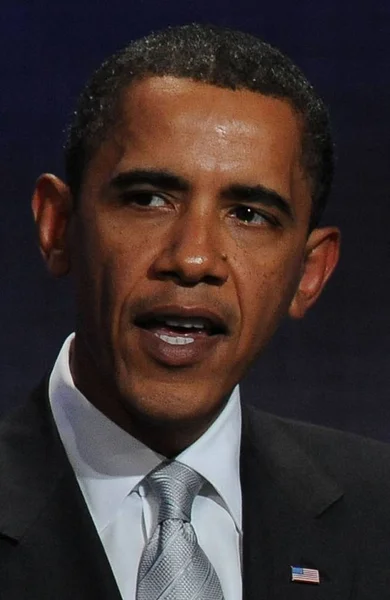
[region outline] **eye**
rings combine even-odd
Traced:
[[[242,205],[234,208],[231,213],[235,218],[244,223],[249,224],[259,225],[266,224],[270,224],[277,225],[277,221],[274,217],[270,215],[266,215],[253,208],[249,206]]]
[[[129,191],[122,194],[122,199],[125,204],[130,204],[145,208],[158,208],[167,206],[167,201],[161,196],[159,194],[148,191]]]

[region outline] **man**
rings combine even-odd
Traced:
[[[267,415],[241,404],[238,383],[285,315],[300,319],[320,295],[338,260],[339,231],[332,227],[317,227],[332,178],[332,146],[326,109],[300,71],[275,49],[246,34],[197,25],[170,29],[134,43],[101,66],[81,96],[66,146],[66,183],[47,173],[38,180],[32,202],[42,253],[53,276],[73,276],[77,305],[76,333],[66,341],[47,381],[36,391],[32,401],[2,423],[0,442],[0,584],[1,599],[195,599],[320,598],[382,599],[389,597],[390,487],[390,451],[381,444]]]

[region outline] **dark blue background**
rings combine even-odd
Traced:
[[[343,233],[343,251],[339,270],[320,301],[303,322],[285,323],[259,362],[253,368],[246,383],[253,401],[267,410],[390,440],[390,363],[387,349],[390,338],[389,232],[390,214],[389,181],[390,163],[390,1],[344,3],[339,0],[282,2],[159,0],[52,2],[2,0],[0,11],[1,69],[1,183],[0,226],[1,270],[0,413],[20,401],[53,360],[64,336],[72,329],[72,301],[68,282],[51,281],[45,272],[36,246],[29,205],[34,179],[45,170],[61,175],[63,131],[76,97],[86,78],[105,56],[152,29],[192,21],[210,22],[254,32],[282,49],[300,65],[330,106],[338,151],[338,170],[326,222],[338,223]]]

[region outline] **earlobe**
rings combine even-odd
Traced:
[[[309,237],[307,242],[305,256],[302,268],[302,272],[297,290],[289,308],[289,315],[293,318],[302,318],[306,312],[315,302],[320,295],[326,283],[335,269],[339,258],[340,242],[340,231],[334,227],[328,227],[313,230]]]
[[[59,277],[64,275],[69,271],[70,267],[68,244],[67,239],[67,232],[72,206],[72,198],[68,187],[65,183],[55,176],[50,174],[43,174],[38,180],[36,184],[32,199],[32,210],[37,228],[40,248],[41,252],[50,272],[55,276]]]

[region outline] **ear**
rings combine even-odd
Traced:
[[[65,183],[55,176],[50,174],[43,174],[37,181],[32,199],[32,209],[38,233],[40,248],[42,254],[50,272],[55,276],[59,277],[65,275],[70,269],[69,251],[67,241],[67,231],[72,209],[72,198],[68,187]]]
[[[302,318],[306,312],[314,303],[320,295],[326,283],[335,269],[339,258],[340,242],[340,232],[337,228],[331,227],[314,229],[309,236],[306,246],[304,261],[302,267],[302,272],[297,290],[289,308],[289,315],[293,318]]]

